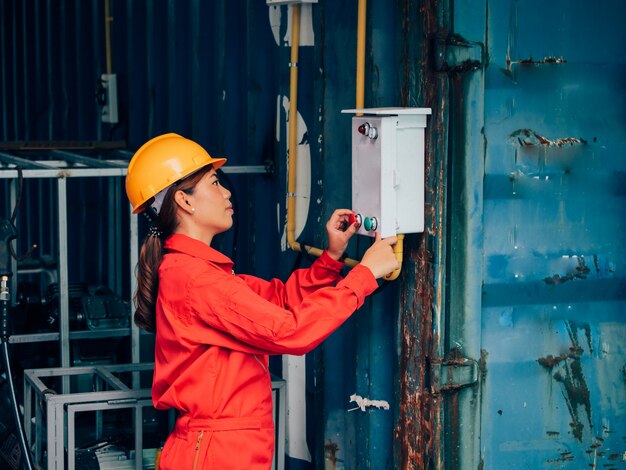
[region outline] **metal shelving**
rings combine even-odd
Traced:
[[[56,190],[58,254],[56,272],[48,275],[58,280],[59,288],[59,331],[11,335],[9,342],[15,344],[58,341],[60,349],[60,367],[71,367],[70,340],[131,336],[131,362],[140,362],[140,330],[129,320],[130,328],[112,328],[96,330],[70,331],[70,306],[68,270],[68,259],[70,248],[68,244],[68,179],[73,178],[101,178],[110,177],[113,188],[110,192],[109,200],[104,202],[110,206],[122,207],[125,201],[124,180],[132,153],[118,147],[124,142],[38,142],[32,143],[19,142],[15,143],[0,143],[0,180],[8,180],[10,185],[9,202],[12,208],[16,204],[18,178],[56,180]],[[132,214],[130,204],[126,203],[128,208],[129,225],[128,243],[119,241],[120,235],[114,230],[120,220],[110,219],[105,236],[109,243],[114,244],[115,259],[109,260],[109,276],[115,284],[113,291],[122,291],[119,273],[120,266],[126,264],[126,255],[129,262],[130,296],[136,289],[136,278],[134,272],[138,259],[138,217]],[[265,174],[273,172],[270,166],[237,166],[231,165],[223,170],[230,174]],[[17,288],[17,276],[13,276],[11,289],[14,304]],[[12,271],[19,274],[17,263],[13,260]],[[23,273],[33,272],[33,268],[25,269]],[[127,255],[121,252],[128,245]],[[73,150],[60,150],[61,146]]]
[[[24,343],[58,341],[60,353],[60,367],[70,367],[70,341],[78,339],[86,339],[131,336],[131,359],[133,363],[140,362],[139,330],[131,320],[128,328],[113,328],[98,330],[70,331],[70,316],[68,266],[68,256],[71,249],[68,245],[68,179],[73,178],[96,178],[111,177],[110,182],[114,190],[110,192],[114,195],[107,203],[121,206],[124,195],[123,186],[131,153],[123,150],[107,150],[99,153],[106,158],[96,158],[73,151],[49,149],[43,154],[47,159],[29,159],[16,155],[17,152],[0,151],[0,179],[10,180],[10,203],[13,208],[17,199],[17,189],[18,178],[56,180],[56,189],[58,253],[57,264],[59,291],[59,307],[58,332],[51,332],[11,335],[9,342],[15,344]],[[138,225],[137,216],[132,214],[128,203],[129,230],[128,237],[128,256],[130,271],[130,281],[129,292],[134,292],[136,288],[136,279],[133,271],[138,259]],[[120,259],[125,256],[121,251],[121,247],[127,245],[119,240],[110,240],[115,246],[116,258],[108,262],[123,264]],[[18,276],[14,275],[12,281],[12,292],[14,303]],[[106,236],[115,238],[114,223]],[[14,259],[11,270],[19,275],[17,263]],[[37,155],[41,155],[43,151],[39,150]]]

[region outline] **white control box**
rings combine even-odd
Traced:
[[[424,232],[424,139],[427,117],[431,112],[431,108],[371,108],[363,109],[342,110],[346,113],[363,114],[352,118],[352,208],[361,224],[358,233],[373,237],[378,231],[383,238],[401,233]]]

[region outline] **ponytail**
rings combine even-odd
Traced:
[[[135,297],[136,310],[134,316],[135,325],[149,332],[156,333],[156,319],[155,310],[158,291],[158,268],[162,259],[163,251],[161,238],[156,234],[149,234],[145,239],[142,245],[139,257],[137,276],[138,287]]]

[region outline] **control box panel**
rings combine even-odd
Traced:
[[[371,108],[346,110],[341,112],[358,114],[352,118],[352,208],[360,225],[359,234],[373,237],[378,231],[383,238],[401,233],[424,232],[424,139],[427,117],[431,112],[431,108]]]

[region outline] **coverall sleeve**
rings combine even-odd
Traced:
[[[324,251],[309,268],[295,270],[285,283],[278,279],[265,280],[257,277],[245,275],[239,275],[254,292],[265,299],[284,308],[300,304],[305,297],[322,287],[334,286],[341,278],[340,271],[344,264],[333,259]]]
[[[303,297],[301,301],[287,308],[273,303],[254,292],[241,277],[233,276],[223,272],[206,272],[194,278],[187,292],[188,307],[206,328],[194,328],[194,335],[197,341],[202,341],[205,334],[209,345],[213,328],[233,337],[245,345],[251,346],[258,352],[266,354],[303,354],[313,349],[337,328],[356,310],[363,304],[365,297],[373,292],[378,285],[371,271],[366,266],[358,265],[335,286],[322,287]]]

